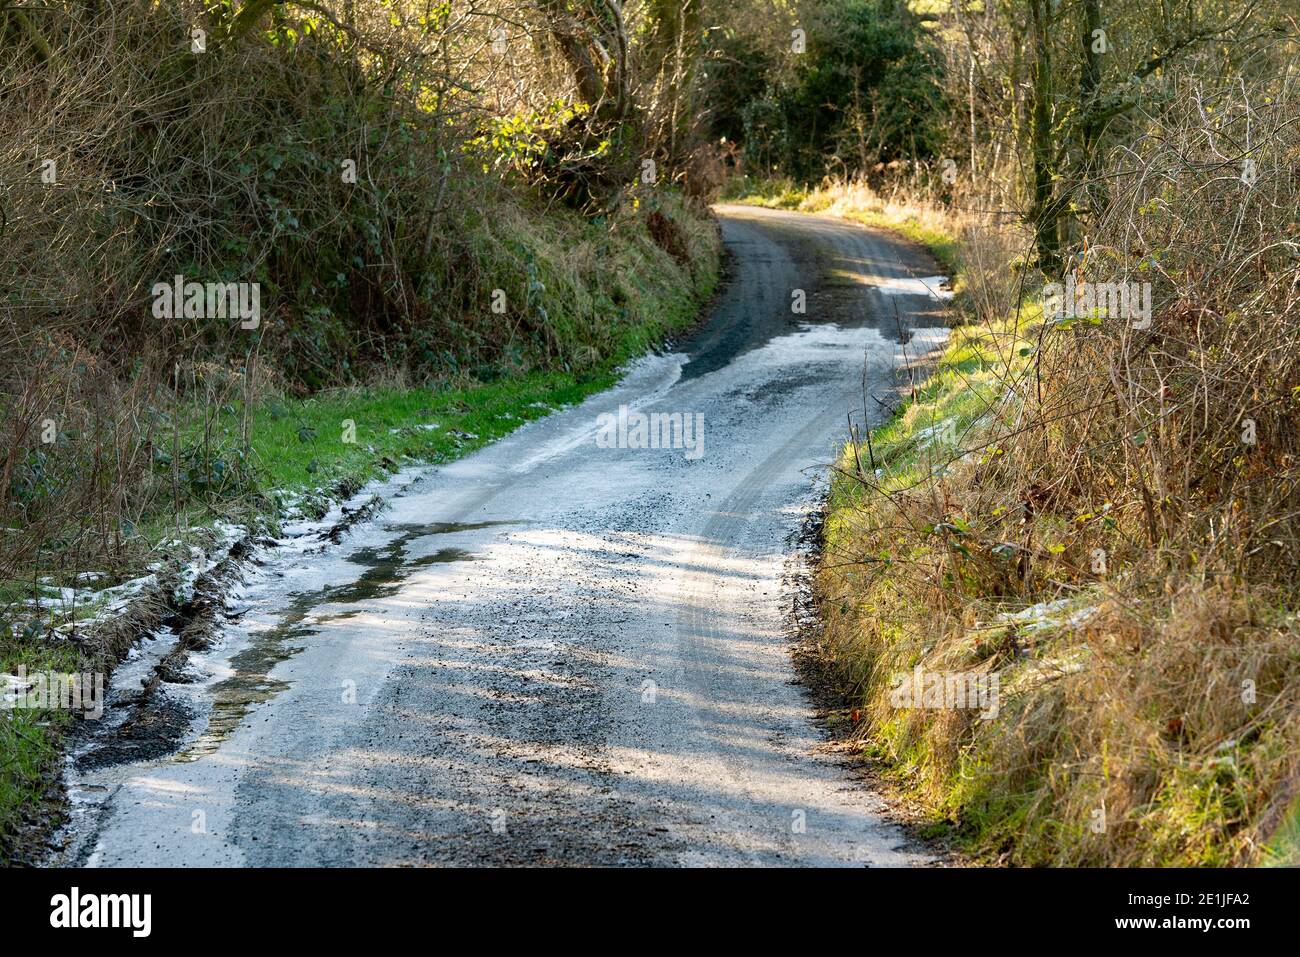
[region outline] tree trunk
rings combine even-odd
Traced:
[[[580,99],[596,113],[608,103],[618,120],[626,114],[628,96],[627,39],[621,8],[617,0],[540,0],[540,6],[550,20],[551,33],[571,71]]]
[[[1036,250],[1040,268],[1049,273],[1057,270],[1061,263],[1059,230],[1060,208],[1056,195],[1057,160],[1053,131],[1053,84],[1051,58],[1051,0],[1030,0],[1033,27],[1031,56],[1032,110],[1030,123],[1033,201],[1031,211]]]

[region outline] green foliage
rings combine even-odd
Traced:
[[[571,104],[557,99],[543,110],[535,110],[503,117],[492,117],[487,120],[486,131],[467,142],[466,149],[472,154],[481,153],[492,167],[506,167],[520,173],[529,173],[535,169],[549,150],[551,142],[571,121],[589,112],[589,106],[581,103]]]
[[[730,33],[715,43],[715,62],[710,68],[713,133],[743,142],[748,158],[764,172],[780,172],[808,182],[830,173],[860,170],[870,163],[904,157],[922,159],[935,155],[943,141],[945,120],[939,66],[926,31],[906,6],[889,0],[850,0],[813,5],[806,26],[806,51],[785,50],[775,55],[744,34]]]
[[[746,143],[749,130],[744,113],[746,106],[763,98],[779,68],[780,58],[753,36],[741,30],[718,31],[710,41],[710,59],[707,71],[707,96],[710,109],[708,120],[713,139],[724,138],[731,142]]]
[[[256,487],[255,477],[243,450],[232,438],[222,441],[197,441],[188,443],[180,449],[176,471],[178,480],[186,489],[189,495],[208,501],[233,498],[255,491]],[[161,473],[172,474],[173,456],[160,447],[154,450],[154,466]]]

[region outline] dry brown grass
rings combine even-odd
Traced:
[[[821,587],[828,624],[824,653],[838,665],[848,694],[865,713],[864,741],[894,761],[900,777],[985,854],[1023,864],[1237,864],[1296,858],[1296,845],[1278,832],[1296,813],[1300,733],[1300,279],[1297,90],[1283,81],[1264,88],[1197,90],[1146,121],[1149,135],[1119,152],[1098,186],[1107,192],[1104,218],[1089,224],[1069,272],[1080,282],[1152,282],[1156,309],[1148,330],[1119,318],[1053,324],[1028,307],[1003,324],[987,322],[1005,304],[1039,291],[1010,266],[1007,239],[966,235],[968,310],[985,323],[961,329],[930,388],[904,418],[874,437],[887,471],[868,488],[847,469],[835,492]],[[969,671],[1001,677],[1001,711],[992,721],[970,710],[897,708],[889,700],[895,677],[919,664],[929,671]],[[917,449],[916,430],[950,415],[960,422],[957,457],[935,464]],[[1061,602],[1024,619],[1009,616],[1043,602]],[[1257,181],[1242,183],[1246,158],[1254,160]]]

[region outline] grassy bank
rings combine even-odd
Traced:
[[[1295,267],[1283,256],[1268,258],[1268,282],[1225,285],[1169,241],[1197,211],[1144,209],[1148,243],[1161,249],[1161,267],[1185,283],[1184,298],[1158,300],[1149,328],[1095,312],[1069,318],[1043,315],[1039,293],[1046,278],[1018,270],[1015,233],[873,198],[856,214],[845,191],[766,190],[755,201],[838,213],[926,240],[927,220],[948,232],[949,262],[962,264],[952,337],[925,384],[859,446],[846,445],[830,493],[817,591],[825,627],[814,651],[817,666],[831,681],[860,748],[967,853],[991,862],[1025,865],[1229,865],[1295,862],[1300,741],[1300,599],[1295,578],[1297,352],[1283,292]],[[1241,247],[1266,248],[1286,226],[1274,218]],[[1083,259],[1076,279],[1106,278],[1115,265]]]

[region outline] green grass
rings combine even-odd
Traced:
[[[752,205],[775,209],[798,210],[811,193],[809,187],[789,179],[755,179],[748,177],[735,177],[727,182],[721,197],[722,201]]]
[[[926,479],[959,451],[985,458],[1000,453],[997,448],[983,448],[981,424],[1009,377],[1019,376],[1027,367],[1041,317],[1036,305],[1026,304],[1017,316],[991,326],[965,325],[955,327],[922,383],[901,401],[887,421],[870,432],[870,449],[864,445],[855,453],[852,443],[844,445],[839,458],[840,468],[852,472],[860,458],[865,469],[872,457],[879,470],[873,490],[856,481],[842,478],[832,482],[828,515],[828,533],[833,533],[837,520],[881,492],[890,493],[909,488]],[[948,234],[936,233],[930,238],[957,244]],[[882,219],[881,228],[898,229],[896,223]]]
[[[23,818],[45,800],[59,771],[60,745],[63,732],[72,718],[68,711],[36,709],[0,709],[0,863],[8,863],[7,847],[16,835]],[[29,674],[46,670],[66,673],[82,671],[82,657],[69,645],[33,641],[14,635],[6,611],[23,598],[28,590],[5,586],[0,592],[0,671],[13,675],[21,665]]]
[[[1265,850],[1263,857],[1266,866],[1276,866],[1293,867],[1300,863],[1300,798],[1291,804]]]
[[[447,462],[487,445],[529,422],[614,384],[617,371],[610,365],[596,374],[579,377],[564,372],[536,372],[521,377],[462,387],[377,388],[322,394],[303,400],[272,402],[257,409],[252,419],[250,460],[258,488],[270,493],[299,493],[334,487],[343,482],[355,487],[405,463]],[[239,416],[229,413],[218,420],[215,435],[221,448],[230,449],[239,441]]]
[[[901,401],[887,421],[870,431],[870,445],[845,443],[836,461],[841,472],[831,483],[823,535],[827,555],[852,555],[860,511],[879,509],[882,496],[918,486],[949,466],[955,456],[968,455],[984,463],[1003,452],[996,446],[986,446],[988,417],[1009,376],[1019,375],[1030,363],[1029,353],[1040,316],[1028,305],[1019,316],[990,327],[966,324],[955,328],[921,384]],[[971,753],[960,771],[944,782],[944,792],[922,801],[929,814],[927,831],[972,854],[994,842],[995,833],[1013,836],[1028,808],[1005,803],[996,805],[979,789],[978,754]],[[926,739],[916,736],[901,716],[879,722],[861,745],[863,755],[876,761],[884,775],[904,791],[912,792],[933,762]],[[907,602],[905,583],[888,577],[869,588],[854,585],[851,573],[834,587],[849,587],[853,600],[878,620],[889,635],[888,622],[897,619],[897,611],[890,603]],[[922,560],[935,543],[927,536],[911,537],[900,531],[887,562],[904,569],[909,561]],[[859,656],[855,662],[840,661],[836,667],[847,667],[846,680],[860,680],[873,652],[858,645],[842,653]],[[855,479],[859,461],[866,472],[876,469],[868,485]],[[904,644],[913,639],[900,631],[882,642]],[[897,230],[897,223],[883,218],[871,224]]]

